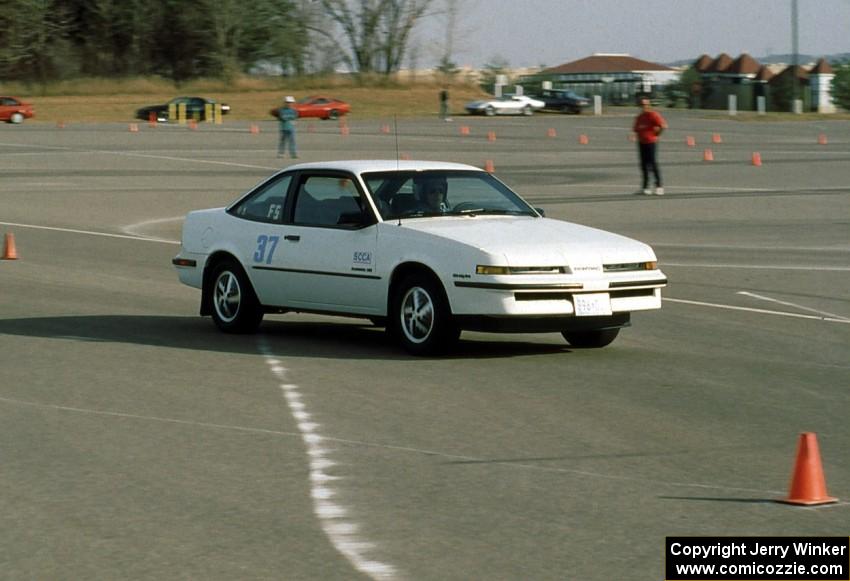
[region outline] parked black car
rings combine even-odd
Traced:
[[[590,100],[577,94],[573,91],[567,90],[550,89],[548,90],[543,90],[535,97],[545,103],[544,110],[552,110],[567,113],[580,114],[582,110],[590,106]]]
[[[206,105],[209,104],[215,107],[216,101],[211,99],[196,97],[177,97],[164,104],[154,105],[143,107],[136,111],[136,118],[148,121],[152,112],[156,115],[156,121],[161,122],[168,122],[170,107],[173,103],[175,111],[175,115],[177,115],[177,107],[181,104],[185,104],[186,110],[186,119],[194,119],[200,121],[206,121]],[[222,114],[227,114],[230,110],[230,106],[222,102],[221,109]]]

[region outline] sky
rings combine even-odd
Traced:
[[[792,52],[791,0],[455,0],[458,5],[452,59],[456,64],[477,67],[500,60],[512,67],[555,66],[597,53],[627,53],[646,60],[661,63],[697,58],[704,53],[714,57],[724,51],[735,58],[744,51],[757,58],[770,54],[788,54]],[[850,0],[798,0],[799,53],[819,56],[850,51]],[[417,66],[431,66],[438,61],[446,38],[446,18],[438,13],[423,20],[414,40]],[[449,0],[434,0],[435,10]]]

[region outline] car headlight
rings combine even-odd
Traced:
[[[536,274],[562,274],[569,273],[568,268],[557,266],[524,266],[512,267],[502,266],[476,265],[476,274],[483,275],[516,275],[527,274],[531,275]]]
[[[647,261],[647,262],[613,264],[607,264],[603,265],[604,272],[621,272],[632,271],[655,270],[659,267],[657,261]]]

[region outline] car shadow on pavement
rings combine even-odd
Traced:
[[[217,330],[208,318],[176,316],[122,315],[73,315],[65,316],[0,319],[0,334],[75,341],[129,344],[240,354],[259,354],[259,341],[264,340],[275,355],[338,359],[415,360],[426,359],[409,355],[388,336],[385,330],[358,319],[347,320],[336,318],[331,321],[288,321],[271,319],[264,321],[257,333],[244,335],[223,333]],[[454,347],[436,358],[469,359],[499,358],[571,352],[568,345],[512,340],[505,340],[504,336],[494,335],[491,341],[475,333],[471,339],[463,337]]]

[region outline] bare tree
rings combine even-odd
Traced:
[[[344,55],[343,60],[350,69],[361,73],[378,72],[389,74],[398,70],[402,64],[409,40],[411,31],[419,19],[423,16],[433,0],[320,0],[320,13],[309,26],[310,30],[330,40]],[[325,16],[335,27],[328,27],[320,20]],[[343,33],[340,41],[336,27]]]

